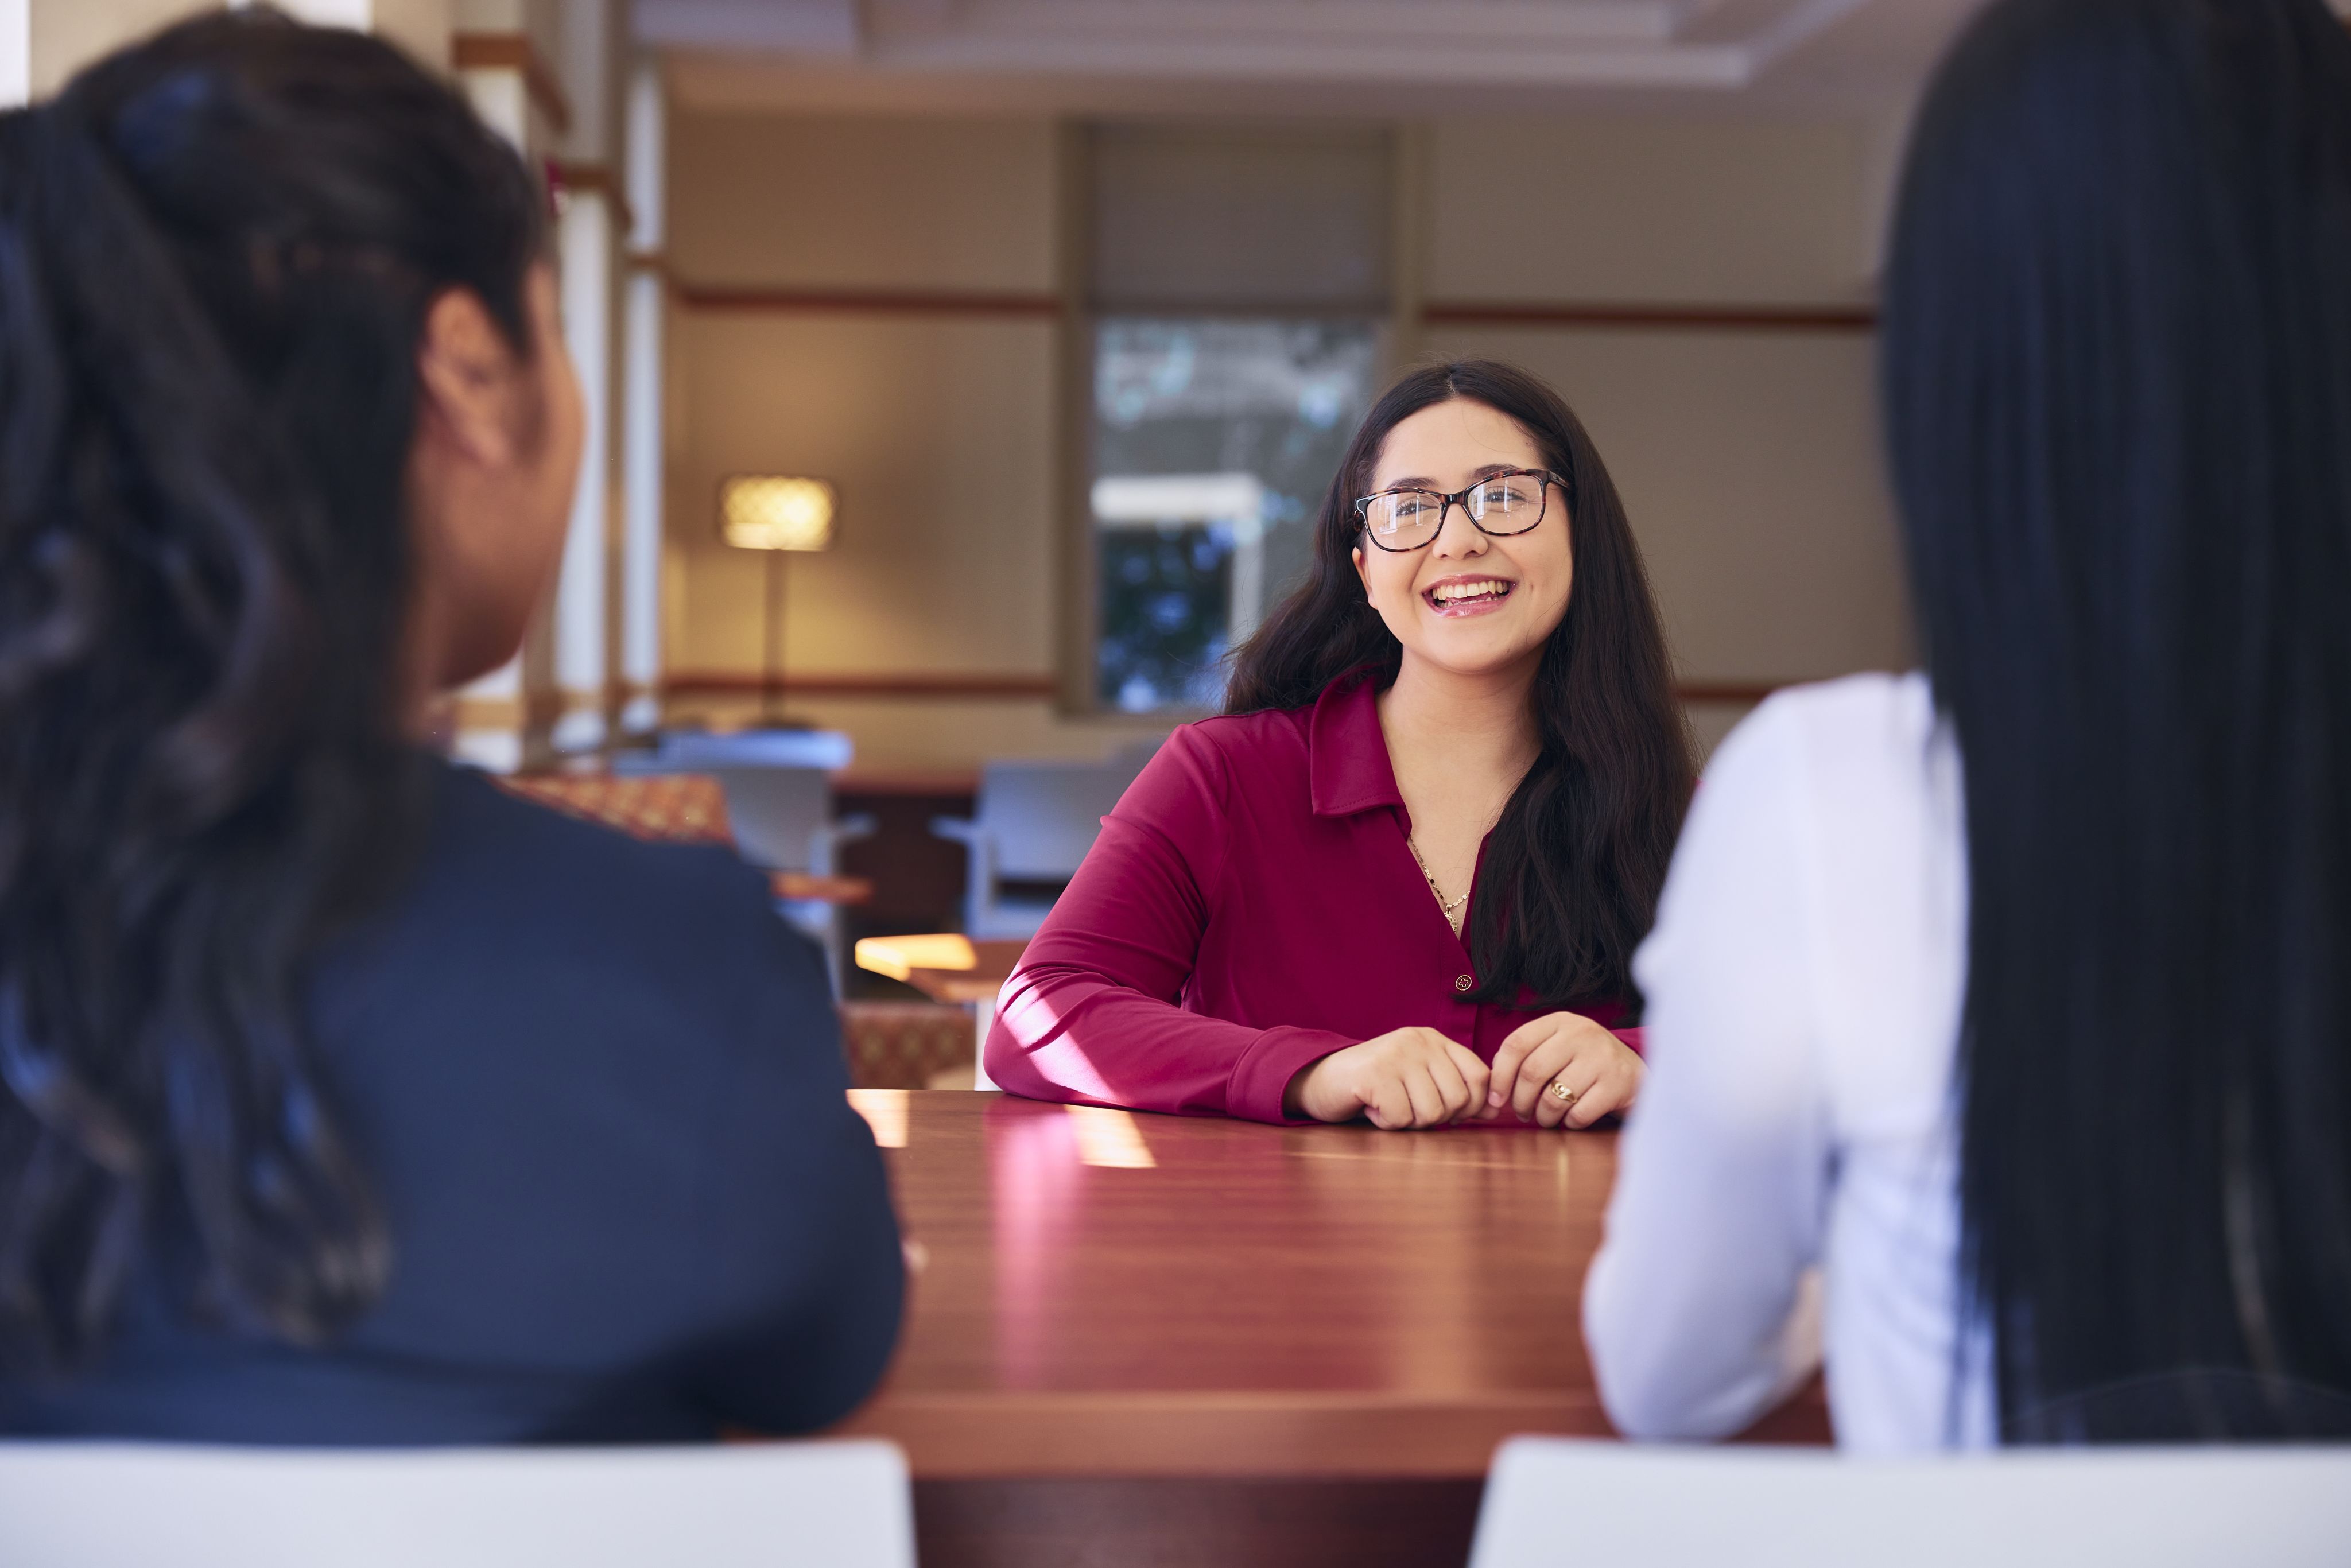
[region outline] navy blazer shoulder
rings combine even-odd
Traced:
[[[0,1432],[305,1444],[398,1444],[696,1439],[732,1424],[776,1433],[812,1429],[845,1415],[877,1382],[894,1344],[902,1306],[903,1262],[881,1159],[864,1123],[847,1104],[837,1021],[817,953],[775,915],[763,879],[724,849],[645,843],[513,798],[476,773],[445,767],[435,776],[430,842],[413,879],[386,909],[331,946],[315,975],[310,1012],[329,1091],[386,1210],[395,1251],[391,1286],[377,1306],[330,1345],[308,1351],[198,1321],[151,1267],[103,1360],[60,1385],[0,1385]]]

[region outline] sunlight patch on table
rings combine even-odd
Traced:
[[[846,1092],[850,1104],[866,1121],[879,1148],[902,1149],[907,1146],[909,1107],[906,1091],[873,1089],[851,1089]]]
[[[1124,1169],[1155,1169],[1158,1165],[1132,1113],[1122,1110],[1094,1107],[1067,1106],[1064,1110],[1075,1126],[1081,1162],[1091,1166]]]

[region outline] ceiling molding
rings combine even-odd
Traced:
[[[1395,120],[1490,108],[1510,113],[1570,97],[1646,96],[1672,102],[1735,101],[1839,109],[1912,95],[1952,28],[1983,0],[637,0],[639,37],[688,66],[687,103],[702,90],[735,108],[771,78],[778,106],[798,95],[826,106],[904,110],[911,99],[1034,101],[1046,112],[1066,112],[1139,91],[1154,113],[1190,94],[1208,112],[1232,112],[1238,100],[1270,112],[1324,112],[1345,106],[1357,114]]]

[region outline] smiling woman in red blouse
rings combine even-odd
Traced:
[[[1029,1097],[1277,1121],[1366,1119],[1384,1129],[1492,1121],[1579,1128],[1630,1106],[1643,1080],[1629,962],[1650,921],[1694,778],[1656,609],[1620,501],[1587,435],[1559,397],[1526,372],[1489,361],[1416,370],[1385,393],[1359,431],[1322,508],[1310,578],[1237,655],[1225,716],[1178,728],[1125,796],[1005,988],[985,1061],[998,1085]]]

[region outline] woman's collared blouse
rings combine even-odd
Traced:
[[[1298,1071],[1328,1054],[1407,1025],[1434,1027],[1489,1061],[1512,1030],[1553,1009],[1474,1001],[1479,980],[1468,949],[1437,904],[1408,844],[1410,823],[1380,728],[1374,682],[1359,675],[1335,681],[1311,707],[1215,718],[1178,727],[1106,819],[1095,846],[1008,980],[986,1048],[986,1071],[1000,1088],[1031,1098],[1281,1122],[1284,1091]],[[1575,1009],[1609,1024],[1625,1009],[1610,1002]],[[1638,1030],[1617,1033],[1638,1050]]]

